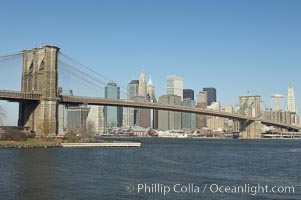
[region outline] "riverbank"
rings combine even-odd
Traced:
[[[65,147],[140,147],[142,143],[138,142],[124,141],[123,142],[113,141],[109,141],[89,142],[75,142],[71,143],[67,141],[48,140],[40,139],[29,139],[25,141],[0,141],[0,149],[3,148],[44,148]]]
[[[52,140],[34,139],[29,139],[25,141],[0,141],[0,148],[46,148],[61,147],[61,143],[60,141]]]

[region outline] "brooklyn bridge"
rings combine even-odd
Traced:
[[[43,47],[25,50],[20,53],[22,57],[22,63],[21,89],[17,91],[4,88],[0,88],[0,100],[5,100],[11,102],[19,102],[19,110],[18,125],[26,127],[38,134],[58,134],[58,120],[59,116],[58,107],[60,104],[67,105],[94,105],[113,106],[139,108],[161,110],[183,112],[199,114],[209,116],[223,117],[237,121],[240,125],[240,131],[243,138],[255,138],[261,136],[261,124],[272,126],[291,131],[298,132],[301,128],[290,123],[283,123],[262,118],[260,111],[259,101],[257,101],[255,97],[251,105],[257,109],[255,114],[252,108],[248,114],[242,112],[232,113],[201,108],[157,103],[129,101],[125,99],[115,100],[96,97],[63,95],[59,93],[59,85],[58,81],[59,77],[58,72],[59,71],[58,56],[60,53],[60,48],[53,46],[43,46]],[[0,59],[12,56],[14,55],[0,56]],[[241,107],[244,105],[241,102]]]

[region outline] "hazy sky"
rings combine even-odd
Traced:
[[[271,105],[270,96],[275,93],[280,93],[287,96],[287,87],[291,82],[295,87],[296,103],[301,110],[301,81],[300,77],[301,57],[301,1],[253,0],[236,0],[204,1],[146,0],[68,1],[23,1],[11,0],[1,2],[0,11],[1,26],[0,33],[0,55],[16,52],[47,44],[59,46],[62,52],[93,68],[98,72],[124,85],[128,84],[131,79],[138,79],[142,68],[147,76],[152,75],[152,79],[159,96],[166,93],[166,76],[171,75],[178,75],[184,79],[184,87],[194,89],[197,94],[204,87],[216,87],[218,99],[223,105],[238,103],[238,96],[250,94],[261,95],[267,105]],[[20,74],[17,67],[8,69],[0,59],[0,88],[13,89],[11,81],[19,87]],[[17,117],[16,105],[1,101],[0,105],[6,108],[9,116],[7,121],[11,123],[15,122]]]

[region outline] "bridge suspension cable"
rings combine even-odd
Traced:
[[[93,82],[89,80],[84,78],[84,77],[79,75],[72,71],[65,68],[62,68],[63,71],[67,73],[76,78],[80,79],[86,86],[90,87],[92,86],[98,88],[98,85],[97,85]]]
[[[116,82],[102,75],[91,68],[77,61],[69,56],[66,55],[61,52],[58,54],[64,58],[66,58],[71,61],[75,64],[79,65],[82,68],[76,67],[74,65],[67,63],[67,61],[60,59],[59,58],[59,62],[65,67],[67,67],[72,71],[63,70],[68,73],[75,77],[76,77],[82,80],[85,79],[91,86],[92,82],[96,82],[97,84],[102,86],[104,88],[107,84],[104,80],[108,81],[109,82]],[[118,84],[119,87],[121,88],[120,93],[124,99],[125,98],[127,97],[127,88],[124,87]],[[102,79],[95,77],[95,75],[101,78]],[[89,79],[89,81],[86,80]]]
[[[16,56],[24,54],[21,52],[19,53],[15,53],[6,55],[0,56],[0,59],[2,59]]]
[[[89,86],[93,86],[99,89],[98,85],[100,88],[104,88],[106,85],[106,83],[102,80],[93,76],[95,74],[91,75],[87,72],[86,72],[79,68],[65,62],[60,59],[59,60],[59,65],[61,66],[61,70],[74,77],[79,79],[85,83],[85,85],[88,84]],[[120,90],[121,94],[126,97],[126,93],[124,93],[124,91]],[[62,76],[65,76],[64,73]],[[64,78],[66,77],[62,77]],[[64,81],[63,79],[62,81]]]
[[[80,70],[75,67],[72,66],[68,64],[63,61],[60,60],[60,63],[64,64],[63,65],[68,67],[82,75],[88,77],[90,79],[91,79],[96,82],[102,85],[106,85],[104,82],[91,76],[88,74]]]
[[[115,81],[112,80],[97,72],[90,67],[87,66],[81,63],[67,55],[61,52],[59,52],[59,54],[70,60],[75,63],[88,70],[94,74],[101,77],[102,78],[110,82],[116,82],[120,88],[127,90],[128,89]]]

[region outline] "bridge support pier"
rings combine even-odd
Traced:
[[[261,137],[261,122],[259,121],[244,121],[240,122],[240,138],[243,139],[260,139]]]
[[[42,96],[39,102],[34,103],[30,103],[26,101],[20,103],[19,108],[19,119],[18,124],[21,126],[26,126],[30,128],[30,130],[36,132],[37,135],[42,136],[46,136],[56,134],[58,130],[58,121],[57,123],[58,115],[58,56],[59,48],[52,46],[43,46],[43,47],[30,50],[23,51],[23,59],[22,82],[21,91],[24,92],[40,93]]]

